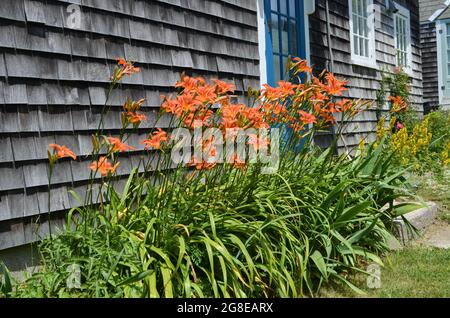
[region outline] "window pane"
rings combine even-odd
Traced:
[[[280,57],[278,55],[274,55],[274,60],[273,58],[274,64],[274,70],[275,78],[275,82],[277,82],[281,79],[280,70]]]
[[[289,49],[288,45],[289,41],[288,36],[288,30],[289,26],[288,23],[287,18],[283,17],[281,17],[282,29],[282,53],[288,55],[289,53]]]
[[[360,29],[361,34],[360,32],[361,35],[366,37],[369,36],[369,33],[367,29],[368,29],[367,27],[367,23],[366,19],[361,18],[359,19],[359,23],[361,30]]]
[[[369,57],[369,40],[365,39],[364,38],[364,42],[365,46],[364,44],[365,50],[365,56]]]
[[[289,0],[289,12],[291,17],[295,18],[296,14],[296,9],[295,2],[297,1],[293,0]]]
[[[447,35],[450,35],[450,24],[447,24]]]
[[[358,34],[358,19],[356,15],[354,13],[352,17],[353,27],[353,32],[354,34]]]
[[[280,0],[280,11],[281,13],[286,15],[288,14],[287,7],[287,0]]]
[[[364,39],[360,38],[360,55],[362,56],[366,56],[364,46]]]
[[[272,38],[273,52],[276,53],[280,51],[279,44],[279,30],[278,15],[274,14],[272,14],[271,17],[271,32]]]
[[[287,57],[283,57],[282,60],[283,61],[282,68],[282,73],[281,75],[283,76],[283,80],[286,73],[286,67],[288,58]]]
[[[354,39],[354,53],[357,55],[359,55],[359,43],[358,39],[359,39],[355,34]]]
[[[290,24],[291,46],[292,52],[291,52],[294,56],[298,54],[297,37],[297,28],[296,21],[292,19],[290,19]]]
[[[278,6],[277,2],[279,1],[275,0],[271,0],[271,10],[276,11],[278,11]],[[282,1],[284,0],[280,0]]]

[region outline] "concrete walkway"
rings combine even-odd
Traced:
[[[450,223],[444,221],[439,217],[440,213],[438,205],[432,202],[427,202],[427,206],[404,215],[413,226],[419,230],[420,235],[415,235],[408,230],[403,221],[399,217],[396,221],[399,228],[399,233],[400,235],[399,242],[391,242],[391,249],[398,249],[405,245],[422,246],[450,249]]]
[[[450,224],[446,222],[436,219],[434,223],[427,228],[424,232],[423,236],[416,242],[419,244],[434,247],[441,248],[450,249]]]

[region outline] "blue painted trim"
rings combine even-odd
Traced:
[[[304,21],[305,15],[304,5],[304,1],[296,1],[296,6],[297,14],[301,23],[297,23],[297,42],[299,43],[298,47],[299,53],[298,51],[298,56],[303,59],[306,59],[306,38],[305,31],[306,33]]]
[[[266,48],[267,80],[269,85],[274,86],[275,84],[274,64],[273,59],[272,37],[269,28],[270,6],[270,0],[264,0],[264,13],[265,11],[264,18],[265,24],[266,44]]]

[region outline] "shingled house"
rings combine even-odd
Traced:
[[[443,108],[450,108],[450,11],[450,1],[446,0],[432,0],[430,1],[420,0],[420,12],[421,34],[422,50],[423,54],[424,104],[424,109],[435,109],[440,106]]]
[[[47,209],[47,146],[53,142],[69,146],[80,158],[76,161],[61,161],[54,172],[52,196],[50,207],[55,219],[79,203],[67,192],[73,188],[81,197],[85,193],[92,133],[97,129],[100,110],[105,101],[105,90],[116,58],[121,56],[134,61],[141,69],[140,75],[126,79],[110,101],[111,109],[105,121],[105,128],[113,135],[120,127],[119,114],[125,97],[148,98],[143,109],[150,119],[130,143],[136,146],[146,133],[146,128],[154,125],[155,111],[160,106],[160,95],[169,93],[182,72],[235,82],[240,99],[249,87],[257,87],[266,82],[273,84],[281,78],[288,55],[306,57],[318,72],[325,68],[349,80],[349,97],[375,99],[381,72],[402,65],[411,76],[412,99],[418,111],[422,110],[422,83],[418,1],[350,0],[119,0],[2,0],[0,8],[0,249],[6,249],[36,241],[49,231],[45,216]],[[344,141],[347,146],[356,145],[362,136],[373,138],[376,122],[375,110],[363,113],[349,131]],[[119,175],[125,178],[142,153],[139,149],[122,157]],[[35,218],[41,214],[41,227],[34,228]]]

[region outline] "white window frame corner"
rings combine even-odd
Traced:
[[[354,50],[353,27],[353,0],[348,0],[349,14],[349,27],[351,60],[351,64],[365,67],[370,68],[377,70],[379,69],[376,58],[376,39],[375,20],[376,16],[373,9],[374,1],[372,0],[368,0],[369,3],[367,8],[369,27],[369,57],[362,57],[355,54]]]
[[[259,60],[260,82],[261,87],[268,82],[267,77],[267,68],[266,47],[267,43],[266,42],[265,16],[264,5],[264,0],[257,0],[257,10],[258,38]]]
[[[395,58],[395,65],[398,67],[402,66],[398,64],[397,51],[397,30],[396,17],[399,16],[406,18],[407,22],[406,29],[407,51],[406,49],[407,57],[407,64],[409,64],[409,67],[403,67],[403,71],[411,77],[413,76],[413,61],[412,48],[411,25],[411,21],[410,10],[396,2],[395,4],[398,11],[397,13],[394,13],[394,38]]]

